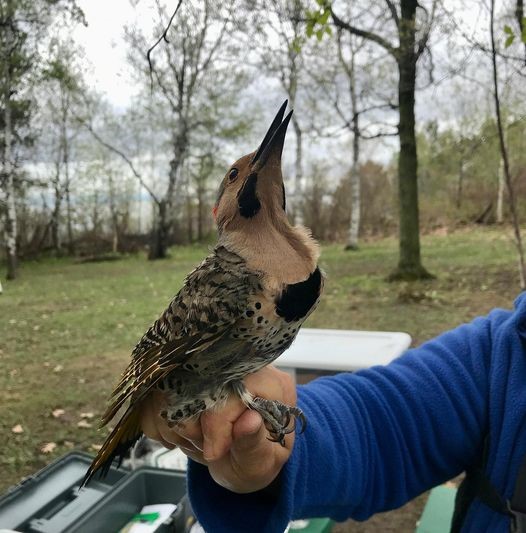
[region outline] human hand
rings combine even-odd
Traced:
[[[237,398],[229,398],[221,409],[206,411],[195,421],[188,421],[182,425],[170,428],[160,413],[166,406],[165,392],[155,391],[144,404],[141,413],[141,427],[146,436],[160,442],[167,448],[179,447],[186,455],[195,461],[207,466],[212,477],[218,484],[234,492],[245,493],[257,491],[267,486],[275,479],[290,456],[294,442],[294,431],[285,436],[285,447],[269,440],[269,435],[258,412],[249,409]],[[291,406],[296,405],[296,389],[292,379],[289,375],[272,367],[267,367],[246,377],[244,381],[247,388],[253,395],[272,400],[276,400]]]

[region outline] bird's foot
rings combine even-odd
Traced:
[[[285,447],[285,436],[295,431],[296,427],[296,421],[299,419],[301,423],[301,434],[305,430],[306,424],[306,418],[301,409],[284,404],[276,400],[270,400],[258,397],[254,397],[250,403],[249,407],[260,414],[271,436],[270,440],[274,442],[278,442]],[[289,427],[291,420],[293,422],[291,427]]]

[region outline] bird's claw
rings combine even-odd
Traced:
[[[250,407],[261,415],[271,436],[269,440],[273,442],[278,442],[285,447],[285,436],[295,431],[298,418],[301,423],[301,433],[303,433],[306,427],[306,418],[302,411],[297,407],[284,404],[276,400],[269,400],[257,397],[253,399]],[[292,418],[293,424],[289,427]]]

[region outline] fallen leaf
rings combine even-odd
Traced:
[[[91,428],[92,426],[93,425],[86,420],[84,418],[77,423],[77,426],[80,428]]]
[[[60,408],[58,408],[52,411],[52,415],[54,418],[58,418],[62,417],[65,413],[65,410]]]
[[[22,425],[18,424],[11,429],[12,433],[19,434],[23,433],[24,431]]]
[[[62,371],[64,366],[59,364],[54,367],[53,372],[57,373]]]
[[[102,445],[100,444],[93,444],[89,447],[93,450],[98,452],[102,447]]]
[[[41,452],[45,454],[47,454],[51,453],[56,449],[57,445],[55,442],[50,442],[43,444],[40,449]]]
[[[95,416],[93,412],[81,412],[80,415],[81,419],[82,418],[92,419]]]
[[[74,443],[74,442],[68,440],[64,440],[66,441],[63,441],[63,445],[67,448],[73,448],[75,444]]]
[[[39,331],[40,327],[40,325],[35,325],[33,328],[34,331]]]
[[[85,378],[79,378],[78,381],[79,384],[84,384],[86,382]]]

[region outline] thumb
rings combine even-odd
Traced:
[[[239,418],[234,425],[232,434],[233,438],[231,453],[238,464],[250,463],[254,459],[261,461],[261,453],[268,444],[267,431],[259,414],[252,410],[246,410]]]

